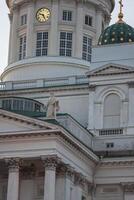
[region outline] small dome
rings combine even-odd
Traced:
[[[112,44],[127,43],[134,42],[134,28],[130,26],[124,22],[122,21],[118,21],[118,22],[106,28],[102,34],[101,35],[98,42],[98,45],[105,45]]]

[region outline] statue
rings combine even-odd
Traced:
[[[47,104],[47,115],[45,115],[49,118],[56,118],[56,114],[59,110],[59,101],[55,98],[54,93],[50,93],[50,97]]]

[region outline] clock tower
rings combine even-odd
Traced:
[[[111,13],[114,7],[114,0],[107,0],[109,1],[101,0],[94,1],[88,0],[89,1],[75,0],[48,0],[44,1],[40,0],[35,1],[31,0],[26,1],[24,0],[7,0],[7,4],[10,10],[10,20],[11,26],[10,31],[9,54],[8,65],[5,69],[2,75],[2,81],[11,81],[35,79],[70,76],[74,75],[84,75],[90,66],[91,56],[92,53],[91,48],[92,45],[96,45],[99,37],[102,31],[109,23]]]

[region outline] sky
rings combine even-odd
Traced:
[[[10,25],[9,23],[8,14],[9,12],[5,2],[7,1],[5,0],[0,0],[0,74],[7,65],[8,54],[8,50],[9,32]],[[130,25],[134,27],[134,22],[132,14],[133,14],[134,6],[134,0],[123,0],[124,8],[123,6],[124,17],[124,21]],[[116,1],[116,5],[111,17],[112,17],[111,22],[111,24],[116,22],[117,20],[118,13],[119,7],[118,0],[114,0]]]

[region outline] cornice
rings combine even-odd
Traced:
[[[13,0],[6,0],[7,5],[9,7],[9,9],[11,9],[13,3]],[[113,10],[115,6],[115,0],[110,0],[112,6],[111,13]],[[89,0],[87,0],[87,2],[90,2]],[[27,1],[27,0],[26,0]],[[78,1],[78,0],[77,0]],[[80,1],[80,0],[79,0]],[[83,2],[83,1],[82,2]]]
[[[80,156],[80,154],[83,159],[85,155],[86,160],[88,158],[94,162],[97,163],[99,160],[99,158],[87,147],[83,144],[77,139],[72,135],[69,133],[63,128],[58,127],[60,128],[59,129],[51,130],[42,130],[24,131],[8,133],[1,133],[0,136],[0,143],[3,143],[3,141],[16,141],[17,143],[17,140],[21,141],[22,139],[23,143],[25,139],[26,141],[31,140],[36,140],[34,139],[44,140],[45,138],[50,139],[55,138],[55,141],[63,141],[64,145],[66,144],[68,146],[73,150],[78,153],[79,157]]]

